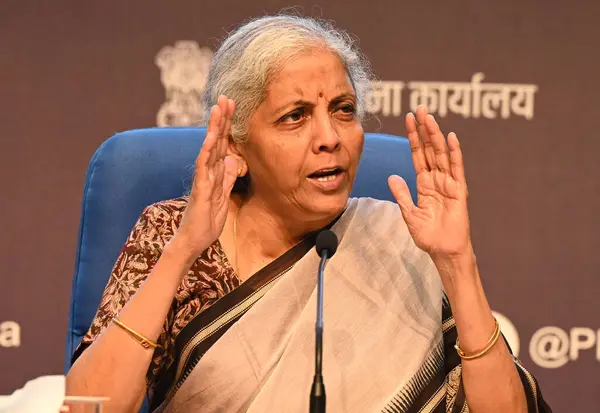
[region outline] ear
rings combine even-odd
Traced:
[[[248,172],[248,167],[244,155],[243,144],[236,142],[230,137],[227,151],[227,155],[233,157],[237,160],[238,168],[238,176],[240,177],[245,176]]]

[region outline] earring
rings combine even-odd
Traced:
[[[243,166],[239,166],[237,175],[239,176],[237,177],[241,177],[243,172]]]

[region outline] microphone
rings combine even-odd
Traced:
[[[333,231],[329,230],[324,230],[317,235],[316,242],[316,250],[321,259],[318,271],[318,289],[316,329],[315,362],[315,373],[311,390],[310,399],[310,413],[325,413],[326,399],[325,388],[322,373],[322,356],[323,312],[323,295],[324,269],[326,261],[334,255],[337,249],[338,243],[337,237]]]

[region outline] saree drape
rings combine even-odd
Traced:
[[[436,270],[429,256],[415,246],[396,204],[368,199],[351,199],[345,212],[332,228],[340,240],[338,251],[325,269],[324,348],[323,372],[327,391],[327,408],[333,412],[467,412],[460,377],[460,360],[451,347],[456,338],[455,325]],[[314,329],[316,302],[316,271],[319,258],[311,249],[315,238],[310,237],[250,279],[235,292],[224,297],[182,332],[178,346],[180,354],[170,387],[157,411],[167,413],[210,412],[307,412],[310,388],[314,371]],[[540,411],[536,384],[531,375],[519,367],[528,395],[531,411]]]
[[[325,272],[325,318],[323,370],[327,392],[327,409],[332,412],[468,412],[461,381],[461,361],[453,347],[457,335],[454,321],[437,272],[429,256],[414,245],[396,204],[363,198],[349,200],[346,210],[331,226],[340,241],[337,253],[328,263]],[[176,293],[147,376],[152,412],[306,412],[314,369],[314,333],[318,257],[313,248],[316,234],[312,234],[243,283],[237,277],[217,241],[193,265]],[[118,260],[91,328],[75,355],[74,360],[102,332],[150,273],[164,246],[175,232],[187,204],[186,198],[161,202],[146,209],[132,232]],[[534,378],[514,359],[526,392],[530,412],[549,412]]]

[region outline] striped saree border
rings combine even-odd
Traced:
[[[199,314],[184,327],[175,340],[175,359],[158,383],[152,399],[150,411],[155,410],[173,396],[202,357],[225,333],[238,320],[257,302],[264,296],[280,277],[284,275],[298,261],[314,247],[316,240],[316,231],[287,251],[281,256],[250,277],[238,287],[219,299],[211,306]]]

